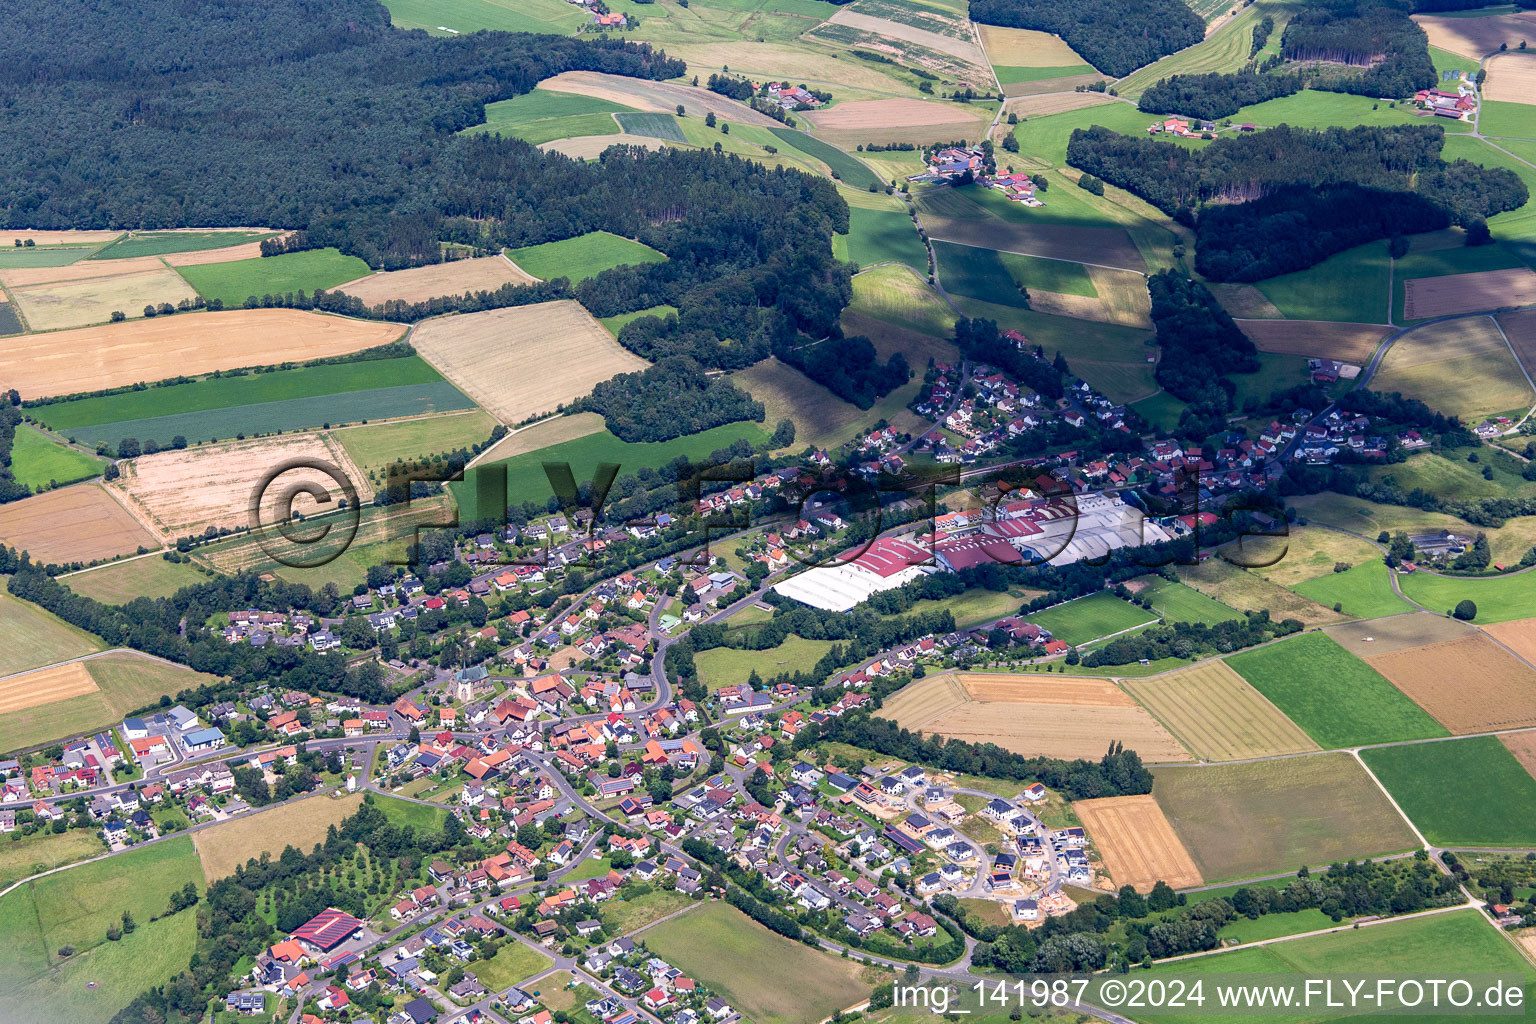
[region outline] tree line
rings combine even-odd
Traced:
[[[1428,51],[1428,37],[1422,28],[1411,20],[1412,0],[1316,0],[1295,14],[1282,33],[1281,54],[1290,61],[1315,61],[1361,68],[1360,72],[1309,75],[1311,88],[1377,97],[1407,97],[1419,89],[1432,87],[1439,79]]]
[[[1205,24],[1187,5],[1175,0],[1084,0],[1071,4],[1054,3],[1049,0],[972,0],[969,17],[980,23],[1056,33],[1090,64],[1103,73],[1118,79],[1155,60],[1201,41],[1205,35]]]

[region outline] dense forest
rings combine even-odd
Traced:
[[[842,337],[838,328],[834,336],[821,341],[810,341],[802,337],[799,342],[776,345],[773,351],[780,360],[799,369],[812,379],[822,384],[839,397],[863,409],[869,409],[877,399],[907,383],[913,373],[901,352],[893,353],[883,364],[872,342],[863,336]]]
[[[13,389],[9,394],[16,397],[15,402],[8,397],[0,399],[0,503],[18,500],[30,495],[28,487],[15,479],[12,470],[12,452],[16,426],[21,422],[22,416],[19,407],[19,397]]]
[[[1302,77],[1297,74],[1262,74],[1256,71],[1247,70],[1232,74],[1177,75],[1160,80],[1142,94],[1138,102],[1139,110],[1159,114],[1177,114],[1210,120],[1230,116],[1242,107],[1293,94],[1303,87]]]
[[[650,358],[685,353],[710,366],[756,361],[782,338],[828,337],[847,298],[846,276],[831,255],[829,235],[847,227],[847,209],[830,181],[707,152],[621,148],[587,164],[497,136],[459,137],[455,132],[483,121],[485,104],[529,91],[539,80],[566,70],[589,70],[660,79],[678,77],[686,67],[642,43],[489,32],[445,38],[391,28],[387,11],[373,0],[278,0],[257,6],[217,0],[190,10],[143,0],[116,0],[82,7],[57,0],[42,0],[19,10],[0,44],[0,121],[11,144],[0,158],[0,226],[65,228],[153,228],[257,224],[304,230],[310,245],[336,247],[385,269],[438,261],[441,240],[482,248],[534,244],[603,229],[650,244],[670,257],[665,263],[611,270],[573,287],[572,293],[599,317],[670,303],[685,310],[681,319],[647,322],[628,333],[631,347]],[[68,45],[58,42],[60,25],[71,26]]]
[[[1318,131],[1281,126],[1257,133],[1223,137],[1197,151],[1149,138],[1128,136],[1100,126],[1074,130],[1067,148],[1070,164],[1128,190],[1186,223],[1198,221],[1197,266],[1215,279],[1250,281],[1311,265],[1344,248],[1391,234],[1433,229],[1450,222],[1469,227],[1501,211],[1519,208],[1530,196],[1524,182],[1512,171],[1439,158],[1445,131],[1437,124],[1329,129]],[[1391,214],[1406,218],[1394,226]],[[1390,202],[1391,211],[1372,207]],[[1438,216],[1426,203],[1445,212]]]
[[[1297,12],[1282,33],[1281,51],[1286,60],[1316,62],[1364,69],[1359,72],[1311,75],[1308,84],[1313,88],[1378,97],[1406,97],[1423,88],[1430,88],[1439,80],[1428,51],[1428,40],[1424,30],[1410,19],[1411,4],[1394,0],[1316,0]]]
[[[974,22],[1056,33],[1093,66],[1108,76],[1119,78],[1166,55],[1200,42],[1205,36],[1205,27],[1200,17],[1179,0],[1083,0],[1065,5],[1047,0],[972,0],[969,13]]]
[[[736,387],[728,377],[710,378],[693,359],[682,356],[669,357],[642,371],[620,374],[596,386],[590,395],[572,404],[571,411],[591,410],[603,415],[608,429],[623,440],[633,442],[663,441],[739,420],[763,421],[764,405]]]
[[[1261,368],[1256,348],[1204,285],[1168,269],[1152,275],[1147,281],[1151,299],[1151,315],[1162,352],[1156,371],[1157,382],[1171,394],[1190,403],[1219,406],[1223,411],[1230,410],[1234,386],[1225,374],[1255,372]]]

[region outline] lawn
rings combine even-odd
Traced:
[[[1006,591],[993,591],[980,588],[973,588],[953,597],[937,600],[923,600],[913,603],[904,614],[916,614],[943,609],[950,611],[954,618],[956,630],[972,628],[981,624],[1018,613],[1022,601],[1038,596],[1039,591],[1030,591],[1023,597],[1013,595]]]
[[[1471,579],[1416,573],[1398,577],[1407,597],[1433,610],[1450,612],[1462,599],[1471,599],[1478,609],[1474,622],[1485,624],[1529,617],[1536,606],[1536,572],[1483,579]]]
[[[5,593],[0,593],[0,677],[70,659],[101,650],[106,646],[101,639],[67,623],[41,608]]]
[[[754,1024],[799,1024],[820,1020],[867,998],[871,984],[861,978],[862,967],[775,934],[724,903],[713,903],[672,920],[644,935],[649,949],[716,991]]]
[[[237,245],[270,237],[274,233],[265,231],[166,231],[133,233],[112,243],[90,258],[97,260],[107,260],[217,249]]]
[[[1393,591],[1385,562],[1374,560],[1356,565],[1342,573],[1331,573],[1297,584],[1293,589],[1327,607],[1334,607],[1346,614],[1363,618],[1374,618],[1404,613],[1415,609]]]
[[[514,4],[495,3],[490,0],[389,0],[388,8],[393,26],[400,29],[421,28],[434,35],[449,35],[485,30],[569,34],[588,19],[582,10],[572,8],[561,0],[519,0]]]
[[[850,229],[848,235],[833,235],[834,254],[840,259],[854,262],[864,267],[882,263],[902,263],[926,274],[927,264],[926,249],[916,232],[915,226],[907,213],[893,210],[873,210],[854,207],[850,209]]]
[[[664,261],[667,257],[648,246],[604,231],[596,231],[571,238],[506,251],[506,255],[528,274],[543,280],[565,277],[575,283],[621,265],[634,265]]]
[[[12,474],[18,482],[30,487],[34,492],[100,475],[106,459],[74,449],[29,426],[21,425],[15,431],[11,459]]]
[[[1099,592],[1092,595],[1052,607],[1025,617],[1029,621],[1050,632],[1052,636],[1075,646],[1138,626],[1156,618],[1154,613],[1134,606],[1106,592]]]
[[[490,960],[477,960],[469,968],[483,985],[493,991],[502,991],[531,976],[547,970],[554,963],[551,959],[515,938],[508,937]]]
[[[1410,850],[1418,846],[1415,836],[1360,765],[1346,753],[1327,753],[1245,763],[1155,769],[1153,794],[1207,881],[1235,880],[1342,860]]]
[[[678,311],[677,307],[667,304],[662,304],[645,309],[619,314],[613,316],[598,318],[601,323],[616,337],[628,323],[645,316],[655,316],[663,319],[669,314],[676,315]]]
[[[1487,736],[1362,751],[1362,758],[1429,842],[1439,847],[1484,846],[1536,846],[1536,822],[1513,809],[1536,806],[1536,781],[1497,737]]]
[[[1384,677],[1322,632],[1309,632],[1226,658],[1227,663],[1312,737],[1322,747],[1330,749],[1369,744],[1449,735],[1443,728]]]
[[[1389,261],[1385,242],[1376,241],[1341,252],[1310,268],[1256,282],[1256,286],[1287,318],[1367,323],[1384,323],[1388,313],[1389,293]]]
[[[1224,943],[1231,942],[1246,943],[1329,928],[1336,926],[1331,918],[1318,909],[1307,909],[1298,912],[1265,914],[1256,919],[1239,916],[1218,931],[1218,939]]]
[[[328,289],[370,274],[370,268],[366,262],[354,256],[344,255],[334,247],[252,259],[174,268],[207,300],[219,299],[227,309],[242,307],[249,297],[303,291],[310,293],[317,289]]]
[[[1240,612],[1181,583],[1165,580],[1158,577],[1148,577],[1148,588],[1140,593],[1151,598],[1153,610],[1170,621],[1197,622],[1213,625],[1220,622],[1244,618]]]
[[[1317,977],[1333,974],[1379,975],[1387,964],[1395,977],[1450,977],[1474,973],[1530,976],[1531,967],[1521,956],[1517,944],[1505,940],[1479,912],[1469,909],[1337,932],[1174,962],[1154,969],[1170,975],[1283,975]],[[1275,1024],[1298,1024],[1326,1019],[1341,1024],[1360,1024],[1385,1019],[1376,1015],[1334,1016],[1317,1013],[1265,1016]],[[1207,1015],[1169,1013],[1137,1017],[1152,1024],[1199,1024],[1212,1018]],[[1425,1024],[1453,1024],[1468,1017],[1448,1014],[1421,1014],[1412,1018]]]
[[[421,459],[486,442],[496,425],[495,418],[477,409],[473,411],[433,416],[391,423],[351,427],[334,431],[333,435],[363,471],[381,471],[398,461]]]
[[[536,88],[531,92],[485,105],[485,123],[464,130],[464,134],[493,133],[524,139],[535,144],[573,136],[596,134],[618,134],[619,128],[610,114],[634,110],[625,105],[593,97]]]
[[[788,128],[768,128],[769,132],[789,146],[826,164],[831,170],[833,177],[856,188],[883,187],[886,183],[860,161],[846,152],[804,132]]]
[[[95,830],[72,829],[60,834],[41,832],[18,840],[15,833],[0,841],[0,890],[5,889],[20,879],[67,864],[103,854],[107,850]]]
[[[373,795],[372,799],[374,803],[393,824],[404,826],[409,826],[419,830],[439,830],[446,819],[448,813],[445,809],[386,796]]]
[[[832,641],[807,639],[791,635],[777,647],[766,650],[737,650],[729,648],[717,648],[696,654],[694,658],[700,680],[710,692],[726,686],[744,683],[754,670],[765,680],[782,672],[808,672],[833,646]]]
[[[156,555],[121,563],[110,564],[67,577],[62,581],[74,592],[108,604],[122,604],[139,597],[168,597],[183,587],[206,582],[206,578],[188,563],[173,563]]]
[[[570,883],[605,876],[611,869],[611,863],[607,857],[592,858],[588,857],[582,859],[578,867],[561,877],[562,882]]]
[[[497,482],[491,467],[505,467],[506,493],[512,503],[530,500],[543,504],[553,493],[542,464],[547,461],[568,462],[578,483],[590,479],[598,463],[618,463],[620,475],[632,473],[645,466],[660,467],[681,456],[698,461],[742,438],[757,444],[768,437],[761,424],[738,422],[664,442],[623,442],[606,429],[493,463],[478,465],[466,475],[466,480],[448,485],[459,503],[461,517],[471,519],[503,514],[494,505]],[[486,487],[489,506],[482,509],[479,488]]]

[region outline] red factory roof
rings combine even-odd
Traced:
[[[1023,563],[1023,555],[1006,541],[997,538],[978,537],[961,540],[943,541],[937,547],[936,552],[955,572],[990,562],[1017,565]]]
[[[889,537],[877,540],[861,552],[848,552],[837,556],[842,560],[884,578],[889,577],[913,566],[922,565],[931,565],[933,561],[930,551],[903,538]]]
[[[322,950],[328,952],[362,927],[362,921],[336,908],[327,908],[291,934],[293,938],[301,940]]]

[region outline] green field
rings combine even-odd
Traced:
[[[1309,632],[1227,658],[1227,663],[1303,729],[1318,745],[1327,749],[1448,735],[1445,730],[1390,682],[1323,632]]]
[[[773,135],[791,147],[826,164],[831,169],[833,177],[856,188],[867,189],[871,186],[883,187],[886,183],[855,157],[827,143],[804,132],[788,128],[768,128]]]
[[[1250,122],[1265,128],[1285,124],[1300,128],[1319,129],[1335,126],[1387,126],[1425,123],[1431,119],[1448,133],[1471,132],[1472,123],[1439,118],[1429,119],[1419,115],[1411,102],[1401,102],[1396,105],[1371,97],[1306,89],[1292,95],[1244,107],[1223,120],[1238,123]]]
[[[368,264],[357,257],[344,255],[333,247],[237,261],[175,268],[201,296],[209,300],[219,299],[226,308],[241,308],[249,298],[303,291],[310,293],[317,289],[329,289],[371,273]]]
[[[1050,632],[1053,637],[1076,646],[1153,621],[1156,617],[1155,613],[1134,606],[1106,592],[1100,592],[1025,616],[1027,620]]]
[[[1041,258],[1014,253],[1005,252],[1000,254],[1013,279],[1029,289],[1088,297],[1098,297],[1100,293],[1083,265],[1065,260]]]
[[[72,626],[36,605],[21,600],[0,591],[0,677],[74,658],[103,649],[106,645],[98,637]]]
[[[854,262],[863,267],[884,263],[901,263],[927,274],[927,252],[909,215],[895,210],[872,210],[854,207],[850,209],[850,229],[848,235],[833,235],[834,254],[840,259]]]
[[[237,433],[258,434],[377,419],[388,419],[475,408],[474,403],[417,356],[287,369],[258,374],[206,378],[190,383],[39,407],[33,411],[37,418],[57,431],[82,442],[116,444],[121,438],[155,439],[164,447],[178,434],[193,443],[234,437]],[[179,412],[164,414],[166,408],[178,408]],[[484,440],[488,430],[473,440]]]
[[[1494,142],[1462,136],[1448,136],[1441,157],[1446,160],[1466,159],[1486,167],[1504,167],[1520,177],[1532,194],[1536,194],[1536,143],[1506,140]],[[1529,201],[1518,209],[1497,214],[1488,219],[1489,226],[1502,245],[1517,254],[1528,265],[1536,267],[1536,202]]]
[[[663,319],[669,314],[677,315],[678,309],[668,303],[644,309],[598,319],[616,338],[624,326],[636,319],[646,316],[656,316]]]
[[[649,949],[714,990],[754,1024],[800,1024],[819,1020],[867,998],[871,983],[860,979],[861,967],[777,935],[724,903],[710,903],[647,931],[643,936]]]
[[[1376,975],[1386,970],[1403,977],[1445,977],[1474,973],[1531,976],[1531,967],[1521,956],[1516,944],[1506,940],[1477,910],[1467,909],[1362,927],[1175,962],[1154,968],[1157,972],[1172,975],[1265,974],[1319,977],[1332,974]],[[1367,1024],[1374,1021],[1411,1019],[1424,1024],[1455,1024],[1469,1019],[1466,1015],[1420,1013],[1412,1017],[1367,1015],[1333,1016],[1314,1011],[1305,1015],[1268,1013],[1262,1018],[1274,1024],[1309,1024],[1323,1019],[1341,1024]],[[1150,1024],[1199,1024],[1212,1019],[1210,1015],[1166,1013],[1137,1016]]]
[[[1497,737],[1487,736],[1362,751],[1361,757],[1428,841],[1439,847],[1536,846],[1536,822],[1514,809],[1536,806],[1536,781]]]
[[[937,600],[925,600],[914,602],[904,614],[913,614],[944,609],[949,610],[954,618],[956,629],[967,629],[1011,615],[1017,614],[1022,599],[1005,591],[994,591],[978,588],[973,588],[953,597]],[[1037,592],[1028,592],[1032,596]]]
[[[387,5],[394,27],[404,29],[421,28],[434,35],[459,34],[483,30],[567,34],[574,31],[588,19],[585,12],[559,0],[519,0],[515,3],[505,3],[494,0],[391,0]]]
[[[1365,323],[1384,323],[1388,313],[1389,293],[1389,261],[1385,242],[1377,241],[1338,253],[1313,267],[1257,282],[1256,286],[1287,318]]]
[[[550,958],[512,937],[504,942],[491,959],[475,961],[471,969],[481,983],[493,991],[501,991],[511,987],[524,979],[548,969],[553,963]]]
[[[492,133],[523,139],[535,145],[557,139],[598,134],[617,134],[620,129],[610,114],[634,110],[625,105],[592,97],[535,88],[532,92],[485,105],[485,123],[464,130],[465,134]]]
[[[566,276],[574,283],[618,266],[628,264],[634,265],[664,261],[667,257],[648,246],[604,231],[598,231],[571,238],[507,251],[506,255],[530,275],[545,280]]]
[[[1120,95],[1135,100],[1149,87],[1158,81],[1179,74],[1231,73],[1242,69],[1249,60],[1254,27],[1265,14],[1274,17],[1275,27],[1261,56],[1276,51],[1290,12],[1288,4],[1259,0],[1195,45],[1167,56],[1134,72],[1116,84]]]
[[[663,113],[646,112],[618,113],[617,119],[624,132],[633,135],[681,143],[688,141],[676,115]]]
[[[72,829],[60,834],[41,832],[16,841],[10,835],[0,842],[0,890],[7,888],[20,879],[67,864],[103,854],[107,850],[98,834],[92,830]]]
[[[673,890],[657,889],[644,895],[613,900],[604,904],[599,915],[608,934],[626,934],[688,906],[693,901],[686,894]]]
[[[954,295],[974,298],[993,303],[1027,309],[1027,301],[1005,261],[1005,254],[994,250],[936,240],[932,242],[937,263],[939,278],[945,290]]]
[[[1158,577],[1151,577],[1145,590],[1138,595],[1150,597],[1153,609],[1160,615],[1171,621],[1199,622],[1211,625],[1224,621],[1242,619],[1243,615],[1238,611],[1179,582],[1165,580]]]
[[[1002,85],[1016,84],[1047,80],[1062,77],[1095,74],[1093,66],[1085,64],[1049,67],[1015,67],[994,65],[993,69]]]
[[[333,435],[364,472],[381,472],[395,462],[422,459],[487,441],[496,424],[494,418],[480,410],[383,424],[373,424],[336,430]]]
[[[269,237],[274,233],[265,231],[165,231],[161,232],[136,232],[114,242],[90,258],[104,260],[160,255],[223,248]]]
[[[1520,102],[1483,100],[1479,113],[1478,127],[1481,134],[1494,137],[1508,137],[1520,139],[1536,139],[1536,105]]]
[[[206,578],[189,564],[170,562],[157,555],[118,563],[112,563],[65,578],[62,582],[75,592],[109,604],[122,604],[139,597],[168,597],[183,587],[206,582]]]
[[[106,460],[72,448],[29,426],[21,425],[15,431],[11,459],[12,474],[18,482],[31,488],[34,492],[100,475]]]
[[[1100,125],[1128,135],[1144,136],[1148,125],[1155,119],[1154,115],[1143,113],[1130,103],[1113,103],[1021,120],[1012,132],[1020,145],[1019,153],[1008,157],[1015,167],[1028,166],[1030,160],[1040,160],[1057,167],[1065,166],[1068,141],[1074,129]],[[1157,141],[1194,148],[1207,144],[1201,140],[1158,136]],[[1065,183],[1053,179],[1051,189],[1044,197],[1048,211],[1060,198],[1055,187]]]
[[[1463,599],[1471,599],[1477,605],[1476,623],[1486,624],[1530,617],[1536,605],[1536,572],[1483,579],[1468,579],[1422,573],[1415,573],[1399,577],[1401,587],[1409,598],[1430,609],[1448,611]]]
[[[783,672],[809,672],[833,645],[832,641],[807,639],[791,635],[777,647],[765,650],[737,650],[729,648],[717,648],[695,654],[695,662],[700,680],[711,693],[723,687],[746,682],[754,669],[763,680]]]
[[[1414,610],[1411,606],[1393,591],[1387,567],[1382,561],[1372,561],[1357,565],[1341,573],[1330,573],[1299,584],[1294,587],[1296,591],[1327,607],[1338,606],[1343,613],[1363,618],[1374,618],[1393,615]]]
[[[1326,753],[1255,762],[1155,769],[1154,796],[1208,882],[1236,880],[1340,860],[1400,852],[1418,847],[1416,837],[1359,764],[1347,753]]]
[[[483,470],[490,465],[506,466],[507,495],[513,503],[528,500],[544,503],[552,492],[542,464],[546,461],[568,461],[578,482],[590,479],[597,465],[606,462],[619,463],[621,476],[635,471],[644,466],[659,467],[680,456],[700,461],[739,438],[760,444],[768,435],[760,424],[736,421],[703,432],[663,442],[625,442],[605,430],[502,460],[477,466],[468,473],[466,480],[448,485],[459,504],[461,518],[473,519],[502,514],[494,506],[482,509],[476,491]]]
[[[89,255],[93,250],[88,247],[10,247],[0,247],[0,269],[21,268],[50,268],[70,265]]]
[[[418,830],[436,831],[440,829],[448,814],[447,810],[443,808],[375,794],[371,798],[375,805],[394,825],[409,826]]]

